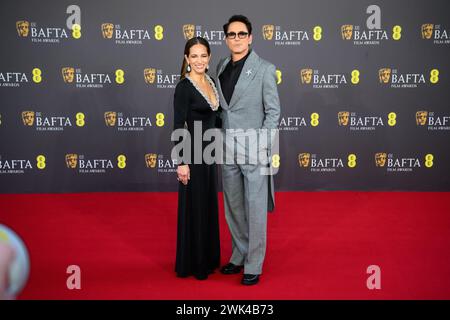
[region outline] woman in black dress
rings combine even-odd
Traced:
[[[187,146],[191,151],[191,161],[185,161],[177,166],[177,174],[179,182],[178,203],[177,247],[175,271],[179,277],[186,277],[193,274],[199,280],[205,279],[220,265],[220,253],[217,190],[217,179],[216,164],[206,164],[202,156],[200,163],[194,163],[194,140],[203,138],[194,136],[194,122],[202,127],[202,136],[206,130],[215,128],[219,104],[218,94],[214,82],[206,73],[211,56],[208,42],[200,37],[195,37],[186,42],[180,80],[175,89],[174,102],[174,130],[186,128],[189,132],[191,139],[191,146]],[[204,148],[211,142],[202,142],[202,155]]]

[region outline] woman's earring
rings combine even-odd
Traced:
[[[205,72],[208,72],[209,68],[209,64],[208,64],[205,70]]]
[[[188,63],[186,70],[187,72],[191,72],[191,68],[189,64]]]

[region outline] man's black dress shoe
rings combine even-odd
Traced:
[[[233,263],[229,263],[227,264],[220,269],[222,270],[220,270],[222,274],[235,274],[240,273],[243,267],[244,266],[239,266],[233,264]]]
[[[253,285],[258,283],[259,281],[259,275],[248,274],[244,274],[241,283],[244,285]]]

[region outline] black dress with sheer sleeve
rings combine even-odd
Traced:
[[[178,201],[177,245],[175,269],[178,277],[185,277],[192,275],[199,279],[206,279],[210,273],[220,265],[220,247],[218,213],[217,184],[217,171],[216,164],[206,164],[202,158],[200,163],[194,163],[194,154],[193,145],[194,139],[203,137],[194,137],[194,121],[202,124],[202,136],[205,131],[216,127],[217,111],[213,111],[211,104],[208,100],[194,84],[190,78],[183,78],[176,86],[174,98],[174,129],[185,128],[185,123],[190,134],[192,143],[191,152],[192,157],[191,162],[187,162],[190,170],[190,179],[186,186],[179,181]],[[202,155],[204,148],[211,142],[202,142]]]

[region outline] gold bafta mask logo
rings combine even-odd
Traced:
[[[422,24],[421,29],[422,40],[423,39],[431,39],[432,37],[434,25],[432,24]]]
[[[116,112],[112,111],[109,111],[104,113],[104,117],[106,126],[110,126],[111,127],[115,126],[116,122],[117,116]]]
[[[379,70],[379,79],[380,83],[389,83],[391,73],[391,69],[389,68],[383,68]]]
[[[375,161],[376,167],[384,167],[386,162],[387,156],[387,154],[385,153],[376,153],[375,156]]]
[[[104,39],[110,39],[113,37],[114,25],[111,23],[104,23],[101,25],[102,35]]]
[[[195,27],[193,24],[187,24],[183,25],[183,32],[185,40],[189,40],[193,38],[194,37],[194,33]]]
[[[352,36],[353,29],[353,25],[342,25],[341,27],[341,31],[342,39],[345,40],[351,40]]]
[[[145,154],[145,160],[147,169],[148,168],[155,168],[156,166],[157,154],[151,153],[147,153],[149,154]]]
[[[27,21],[22,20],[16,22],[16,28],[19,36],[22,37],[27,37],[29,32],[29,22]]]
[[[423,126],[426,125],[427,121],[427,117],[428,113],[427,111],[420,111],[416,112],[416,124],[419,125]]]
[[[77,164],[78,155],[76,154],[66,154],[65,157],[66,164],[67,168],[71,168],[72,169],[76,168]]]
[[[156,69],[154,68],[148,68],[144,69],[144,78],[146,83],[149,84],[153,84],[155,82],[156,74]]]
[[[309,84],[311,83],[312,75],[313,72],[312,69],[301,69],[300,74],[301,78],[301,82],[304,84]]]
[[[339,126],[346,126],[348,125],[349,117],[349,112],[345,111],[340,111],[342,112],[338,112],[338,120]]]
[[[272,40],[274,32],[274,25],[263,25],[262,29],[263,35],[264,40]]]
[[[74,79],[74,72],[75,72],[73,67],[66,67],[62,68],[62,73],[63,79],[65,83],[72,83]]]
[[[300,153],[298,156],[298,160],[300,168],[301,167],[307,167],[309,166],[310,158],[310,153]]]
[[[22,115],[23,124],[27,126],[33,126],[35,116],[35,112],[33,111],[24,111],[23,110]]]

